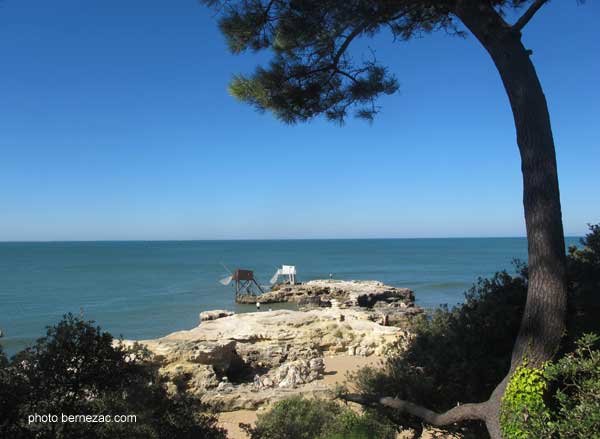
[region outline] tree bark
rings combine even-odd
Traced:
[[[520,154],[523,179],[523,202],[528,244],[529,283],[526,303],[519,333],[513,349],[510,369],[489,400],[489,412],[485,423],[493,439],[501,438],[498,418],[501,399],[509,377],[517,366],[526,360],[529,366],[537,367],[554,356],[558,348],[565,329],[567,298],[566,259],[555,149],[546,99],[528,50],[522,44],[520,31],[508,25],[490,5],[479,1],[459,1],[456,14],[489,53],[501,77],[511,105]]]

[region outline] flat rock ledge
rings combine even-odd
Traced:
[[[194,329],[176,332],[159,339],[141,341],[155,356],[160,365],[160,373],[166,379],[168,391],[174,392],[179,388],[183,388],[220,412],[242,409],[253,409],[296,393],[323,393],[328,389],[319,383],[324,371],[323,356],[341,354],[369,356],[374,354],[383,356],[390,348],[401,346],[409,335],[407,331],[399,327],[381,325],[376,321],[377,310],[358,308],[342,308],[334,306],[306,311],[279,310],[237,314],[211,319],[206,319]],[[134,341],[123,341],[128,346]]]

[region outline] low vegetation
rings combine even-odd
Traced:
[[[376,413],[368,411],[362,414],[357,414],[348,408],[333,401],[318,399],[306,399],[299,396],[295,396],[276,403],[270,411],[260,415],[254,427],[241,424],[251,439],[394,439],[396,435],[396,429],[387,419],[379,417]]]
[[[600,439],[600,362],[599,337],[592,334],[586,334],[576,341],[576,349],[555,362],[550,362],[540,369],[528,368],[526,364],[518,368],[509,382],[502,402],[501,417],[501,425],[503,434],[506,439],[546,438],[551,439]]]
[[[0,439],[46,438],[51,439],[111,438],[144,439],[225,439],[225,432],[216,426],[216,417],[202,413],[202,407],[182,394],[169,398],[148,353],[138,346],[130,350],[115,345],[112,335],[70,314],[55,326],[48,328],[47,335],[36,342],[34,346],[17,354],[9,361],[0,351]],[[63,422],[63,416],[90,415],[87,422]],[[115,416],[127,415],[123,422],[115,422]],[[55,422],[48,416],[56,416]],[[106,422],[109,415],[112,422]]]

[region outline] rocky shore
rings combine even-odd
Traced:
[[[367,307],[372,307],[378,302],[389,304],[393,303],[403,308],[414,305],[414,292],[407,288],[399,288],[386,285],[381,282],[365,280],[361,281],[325,280],[313,280],[293,285],[284,284],[274,286],[272,290],[258,296],[244,295],[238,297],[238,303],[254,304],[258,301],[263,304],[291,302],[303,305],[331,306],[331,301],[335,299],[341,306],[350,307],[354,306]]]
[[[414,306],[414,296],[411,290],[391,287],[372,281],[343,282],[339,281],[313,281],[300,285],[284,286],[260,296],[261,303],[294,302],[313,307],[302,311],[282,310],[237,314],[224,310],[201,312],[199,326],[190,330],[176,332],[158,339],[142,341],[160,363],[160,373],[166,378],[170,391],[183,388],[219,411],[253,409],[296,393],[324,393],[328,388],[322,382],[324,371],[324,357],[339,355],[363,356],[384,355],[389,348],[401,346],[408,335],[406,320],[423,310]]]

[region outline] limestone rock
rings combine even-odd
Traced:
[[[199,318],[200,322],[219,319],[220,318],[227,317],[235,314],[236,313],[230,311],[224,310],[212,310],[208,311],[204,311],[199,314]]]

